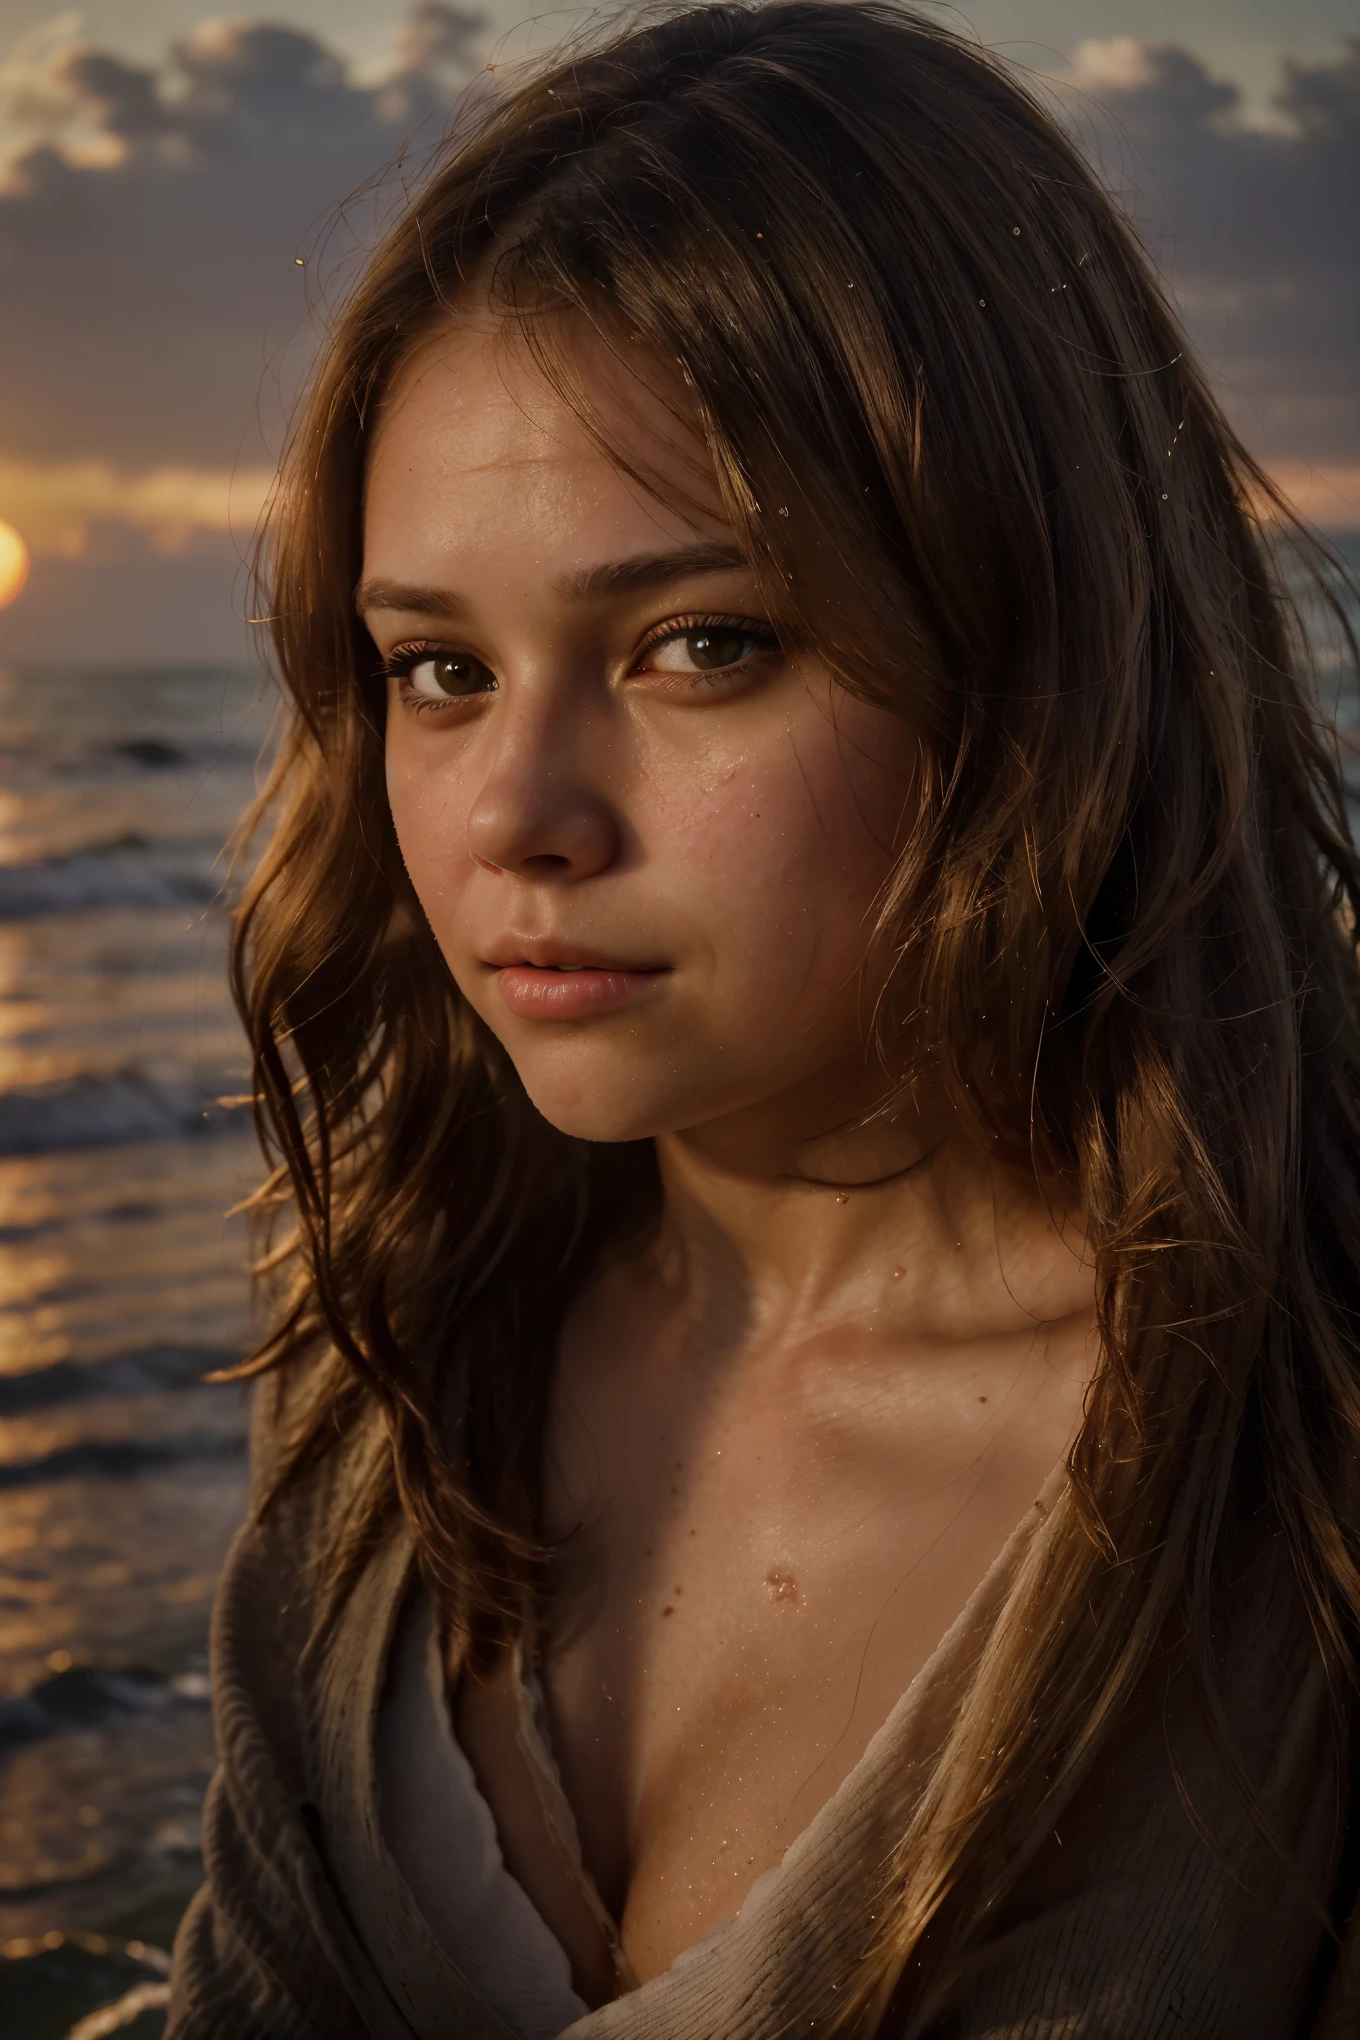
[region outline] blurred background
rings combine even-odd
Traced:
[[[426,0],[404,17],[360,0],[281,0],[261,15],[205,18],[200,0],[0,0],[0,2029],[9,2040],[45,2040],[131,1985],[153,2000],[174,1923],[200,1875],[197,1815],[212,1759],[205,1639],[214,1578],[243,1501],[244,1395],[200,1378],[240,1355],[249,1324],[242,1230],[227,1213],[253,1181],[254,1145],[219,1099],[241,1087],[240,1045],[224,987],[225,837],[251,795],[272,699],[251,607],[250,542],[317,335],[370,241],[421,171],[469,81],[549,45],[591,15],[571,9],[526,19],[506,0],[474,13]],[[931,9],[1031,70],[1139,222],[1242,436],[1306,515],[1360,564],[1360,53],[1349,0],[979,0],[967,9]],[[1355,709],[1338,664],[1343,743],[1352,757]],[[125,2031],[152,2035],[159,2015],[147,2010]]]

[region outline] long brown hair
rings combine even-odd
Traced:
[[[469,111],[353,293],[325,353],[273,518],[268,565],[274,648],[293,714],[268,797],[279,818],[239,914],[234,970],[272,1173],[261,1201],[293,1216],[269,1263],[291,1282],[252,1366],[290,1370],[306,1386],[288,1479],[348,1437],[381,1435],[347,1549],[327,1556],[337,1593],[371,1538],[402,1511],[448,1616],[484,1647],[521,1620],[534,1592],[541,1418],[558,1325],[603,1248],[653,1194],[651,1149],[592,1147],[559,1135],[532,1110],[502,1050],[459,998],[404,876],[385,799],[376,652],[354,613],[367,439],[396,369],[474,284],[548,356],[568,314],[621,350],[679,367],[741,543],[843,683],[908,713],[924,744],[919,809],[882,912],[907,998],[883,1001],[881,1027],[909,1031],[913,1063],[1005,1151],[1074,1186],[1096,1257],[1102,1352],[1045,1581],[946,1804],[903,1840],[880,1924],[847,1922],[841,2002],[879,2007],[942,1909],[965,1936],[1051,1824],[1174,1618],[1194,1642],[1211,1713],[1221,1719],[1208,1621],[1215,1585],[1242,1522],[1269,1525],[1345,1710],[1355,1681],[1360,1589],[1360,1044],[1353,906],[1360,892],[1337,767],[1280,567],[1288,515],[1220,415],[1134,236],[1050,114],[986,51],[881,0],[776,0],[657,14],[519,77]],[[1292,557],[1329,601],[1329,560],[1296,528]]]

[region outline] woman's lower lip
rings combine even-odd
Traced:
[[[500,993],[509,1011],[519,1017],[538,1019],[574,1019],[614,1010],[630,1003],[654,986],[666,972],[657,970],[643,971],[586,967],[570,970],[519,965],[501,967],[496,974]]]

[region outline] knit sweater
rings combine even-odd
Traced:
[[[1349,1793],[1327,1724],[1323,1670],[1290,1623],[1252,1616],[1230,1644],[1226,1667],[1235,1742],[1299,1868],[1292,1876],[1257,1831],[1177,1679],[1150,1677],[1044,1847],[929,1992],[894,2021],[894,2040],[1356,2040],[1360,2033],[1360,1920],[1350,1920],[1357,1867],[1342,1812]],[[355,1464],[338,1452],[245,1524],[229,1556],[214,1613],[213,1675],[220,1764],[205,1806],[205,1882],[177,1935],[167,2040],[512,2040],[508,2026],[470,1983],[403,1876],[383,1834],[376,1780],[375,1729],[399,1615],[415,1583],[411,1538],[395,1528],[364,1566],[332,1626],[315,1623],[316,1558],[355,1497]],[[1066,1496],[1062,1473],[1054,1476],[849,1779],[727,1925],[655,1978],[574,2021],[562,2040],[790,2040],[815,2024],[802,2008],[854,1960],[845,1933],[878,1903],[884,1865],[920,1797],[996,1623],[1022,1615]],[[257,1393],[253,1454],[257,1490],[269,1478],[281,1426],[270,1382]],[[1322,1923],[1329,1902],[1342,1932],[1341,1949]]]

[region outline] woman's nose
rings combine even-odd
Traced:
[[[620,842],[618,822],[610,802],[572,754],[571,744],[553,740],[554,732],[541,726],[508,732],[468,812],[467,841],[473,859],[487,869],[540,879],[570,882],[596,875],[615,861]]]

